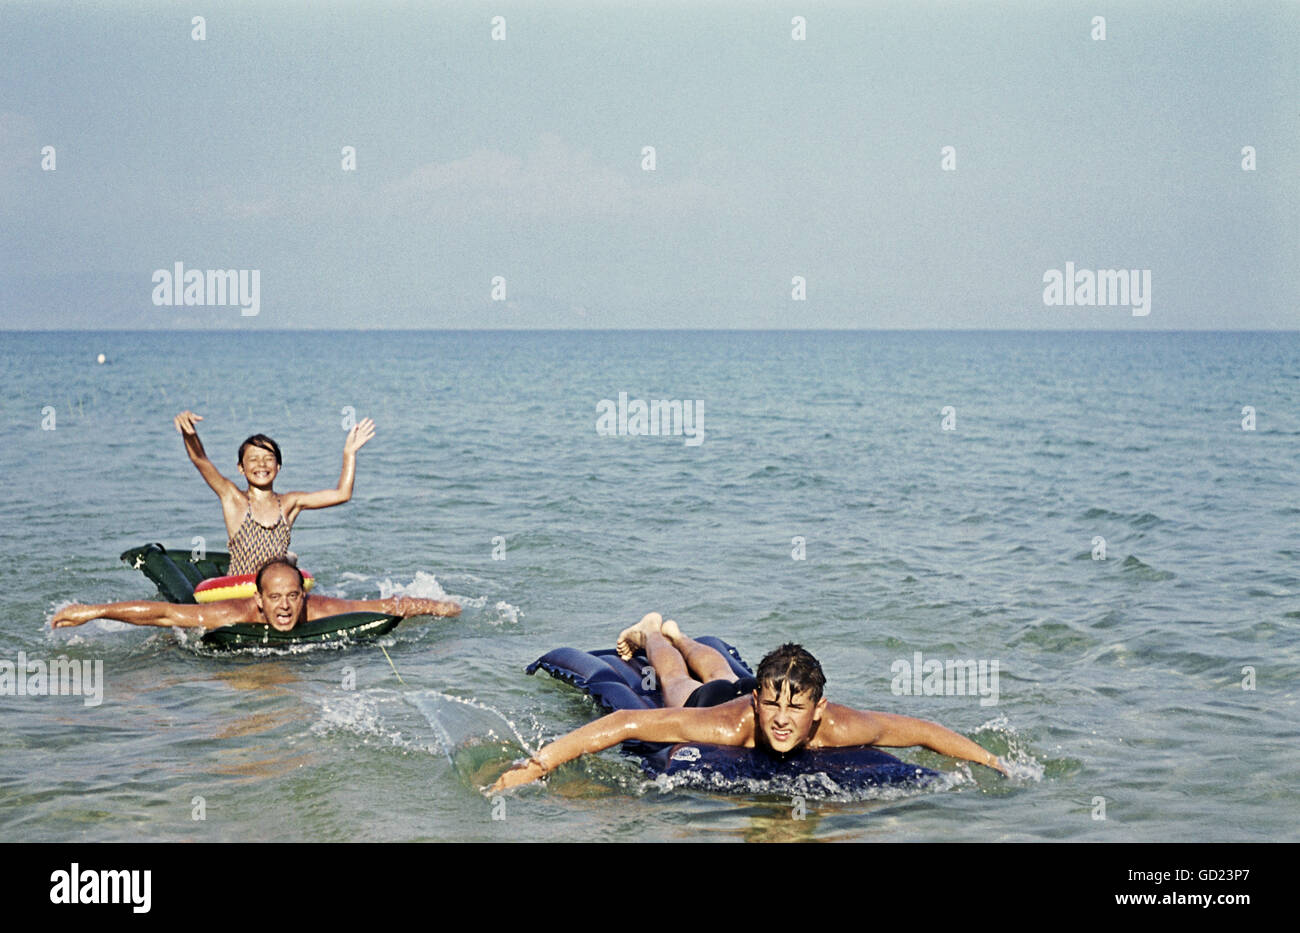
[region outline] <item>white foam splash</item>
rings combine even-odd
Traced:
[[[1015,780],[1042,781],[1046,770],[1041,762],[1035,759],[1032,754],[1012,727],[1005,715],[1000,715],[980,725],[976,731],[981,732],[987,731],[997,733],[1005,738],[1008,750],[1005,754],[999,756],[1007,766],[1008,777]]]
[[[493,608],[497,611],[497,616],[493,624],[509,624],[513,625],[518,624],[522,614],[518,607],[504,601],[499,601],[495,603]]]
[[[429,599],[449,600],[458,603],[464,608],[488,609],[488,596],[477,597],[447,592],[435,575],[424,571],[418,571],[411,582],[404,584],[386,578],[378,584],[383,599],[392,596],[407,596]],[[491,613],[484,613],[484,620],[493,625],[518,624],[524,613],[518,607],[506,601],[498,600],[491,606]]]
[[[434,574],[423,571],[417,571],[411,582],[406,584],[392,582],[391,578],[386,578],[378,584],[382,598],[388,598],[392,596],[408,596],[420,598],[441,600],[453,598],[443,588]]]
[[[119,632],[132,630],[137,627],[129,623],[121,621],[108,619],[95,619],[92,623],[98,630],[106,632]]]
[[[319,698],[320,718],[309,727],[314,735],[325,736],[335,732],[346,732],[359,736],[365,740],[378,739],[394,747],[441,756],[446,753],[439,744],[426,744],[407,737],[401,731],[385,722],[380,708],[385,703],[400,702],[400,696],[386,689],[337,692]]]
[[[202,637],[206,632],[200,629],[194,629],[176,628],[172,630],[180,646],[193,649],[200,646]]]
[[[654,789],[664,794],[681,790],[699,790],[714,793],[760,797],[802,797],[807,799],[846,802],[899,800],[946,791],[967,781],[958,773],[944,773],[920,782],[850,788],[841,786],[825,773],[820,772],[786,776],[775,776],[763,779],[726,777],[715,772],[687,770],[673,775],[662,774],[651,780],[641,782],[640,793]]]
[[[494,727],[484,723],[497,721],[506,724],[515,742],[531,753],[532,746],[523,736],[514,722],[500,711],[479,701],[446,694],[436,690],[428,689],[407,694],[406,700],[421,711],[432,724],[445,731],[445,727],[437,722],[437,702],[454,703],[489,715],[490,720],[480,720],[479,724],[483,730],[483,737],[492,739],[503,738],[497,735]]]

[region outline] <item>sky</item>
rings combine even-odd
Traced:
[[[1300,309],[1300,3],[701,2],[217,3],[0,3],[0,329],[662,328],[1156,330],[1297,329]],[[1045,275],[1070,270],[1149,270],[1148,314],[1134,315],[1136,300],[1047,304]],[[256,315],[234,302],[159,306],[156,273],[242,269],[259,284]],[[504,18],[504,39],[493,39],[494,17]]]

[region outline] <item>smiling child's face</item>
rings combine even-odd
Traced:
[[[245,451],[239,466],[240,472],[248,481],[253,486],[270,488],[280,468],[274,453],[259,446],[250,445]]]

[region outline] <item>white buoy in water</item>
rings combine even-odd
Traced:
[[[102,365],[106,363],[106,354],[100,353],[97,358],[97,362]]]

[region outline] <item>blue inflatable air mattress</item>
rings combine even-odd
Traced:
[[[800,750],[782,757],[759,749],[691,743],[666,745],[637,742],[623,743],[624,751],[639,758],[643,768],[649,775],[680,778],[685,785],[746,793],[828,791],[852,792],[884,786],[925,784],[939,775],[933,770],[907,764],[887,753],[868,746]],[[642,654],[625,663],[613,649],[588,652],[566,647],[552,650],[525,669],[531,675],[539,668],[585,692],[608,710],[661,708],[662,697],[658,689],[647,689],[648,679],[642,673],[650,664]],[[753,675],[732,646],[708,635],[695,640],[715,648],[727,658],[738,677]]]

